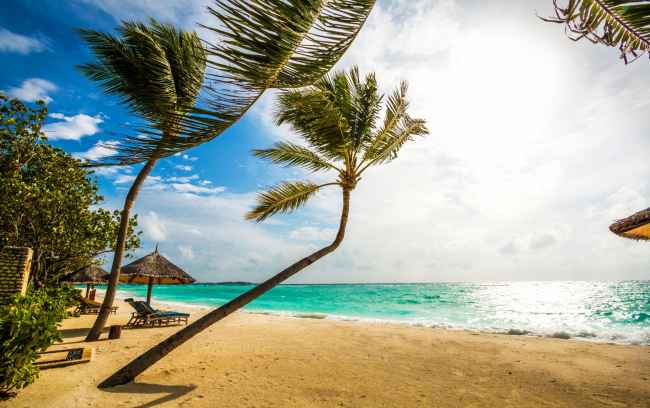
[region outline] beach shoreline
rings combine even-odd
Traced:
[[[636,327],[622,327],[606,332],[602,332],[597,328],[556,327],[550,328],[531,327],[515,324],[504,326],[492,327],[464,325],[457,323],[402,318],[374,317],[308,310],[245,308],[240,311],[244,313],[264,314],[296,318],[305,318],[352,322],[357,322],[363,324],[394,325],[401,326],[418,327],[475,333],[494,334],[561,339],[574,341],[613,344],[650,346],[650,329],[641,330]],[[163,307],[203,311],[209,311],[219,306],[217,305],[195,303],[191,300],[183,301],[161,300],[159,296],[155,301]],[[122,300],[131,297],[138,298],[139,294],[119,289],[115,297]],[[98,287],[97,292],[99,298],[103,297],[103,290]],[[562,320],[562,316],[557,316],[557,320]],[[434,309],[432,313],[436,314]],[[634,329],[634,335],[631,334]]]
[[[99,342],[83,343],[83,337],[94,320],[94,316],[65,319],[62,328],[64,342],[51,348],[62,349],[89,345],[96,348],[95,362],[42,371],[39,379],[11,400],[0,402],[0,407],[35,407],[47,403],[48,407],[95,407],[174,406],[209,407],[216,406],[301,407],[324,406],[385,407],[426,406],[448,407],[467,406],[540,406],[581,407],[610,406],[647,407],[650,400],[650,347],[483,333],[388,324],[370,324],[329,319],[294,318],[261,313],[235,313],[184,344],[137,378],[136,382],[106,390],[95,388],[99,382],[147,349],[177,331],[180,327],[123,330],[119,340],[106,340],[107,332]],[[130,314],[130,307],[120,300],[118,313],[111,316],[109,324],[125,324]],[[174,308],[192,313],[191,322],[204,313],[206,309]]]

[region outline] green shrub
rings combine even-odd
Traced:
[[[67,286],[59,288],[51,288],[31,291],[25,296],[16,295],[9,304],[0,306],[0,394],[5,396],[34,382],[38,375],[38,368],[33,364],[38,356],[38,352],[46,349],[55,342],[62,341],[57,329],[59,324],[68,314],[66,309],[73,305],[77,292],[74,288]]]

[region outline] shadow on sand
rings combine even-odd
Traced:
[[[135,382],[102,390],[111,393],[138,394],[157,394],[164,393],[168,394],[157,399],[137,406],[134,408],[148,408],[157,406],[167,402],[172,401],[185,395],[197,388],[197,385],[166,385],[146,383],[139,383]]]

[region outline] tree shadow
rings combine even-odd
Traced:
[[[60,329],[58,330],[61,335],[62,338],[65,339],[76,337],[86,336],[90,330],[90,328],[74,328],[70,329]],[[102,331],[102,333],[105,333],[109,331],[109,327],[105,327]]]
[[[140,383],[135,382],[106,389],[102,391],[113,393],[136,394],[155,394],[166,393],[168,394],[157,399],[135,407],[136,408],[147,408],[154,407],[179,398],[189,393],[198,387],[194,384],[188,385],[167,385],[147,383]]]

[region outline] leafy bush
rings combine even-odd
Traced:
[[[38,356],[38,352],[46,349],[55,342],[62,341],[57,329],[60,322],[68,316],[66,309],[74,304],[78,293],[73,287],[65,286],[60,288],[51,288],[31,291],[25,296],[15,295],[9,304],[0,306],[0,394],[4,396],[10,395],[14,390],[20,389],[34,382],[38,375],[38,368],[33,364]]]

